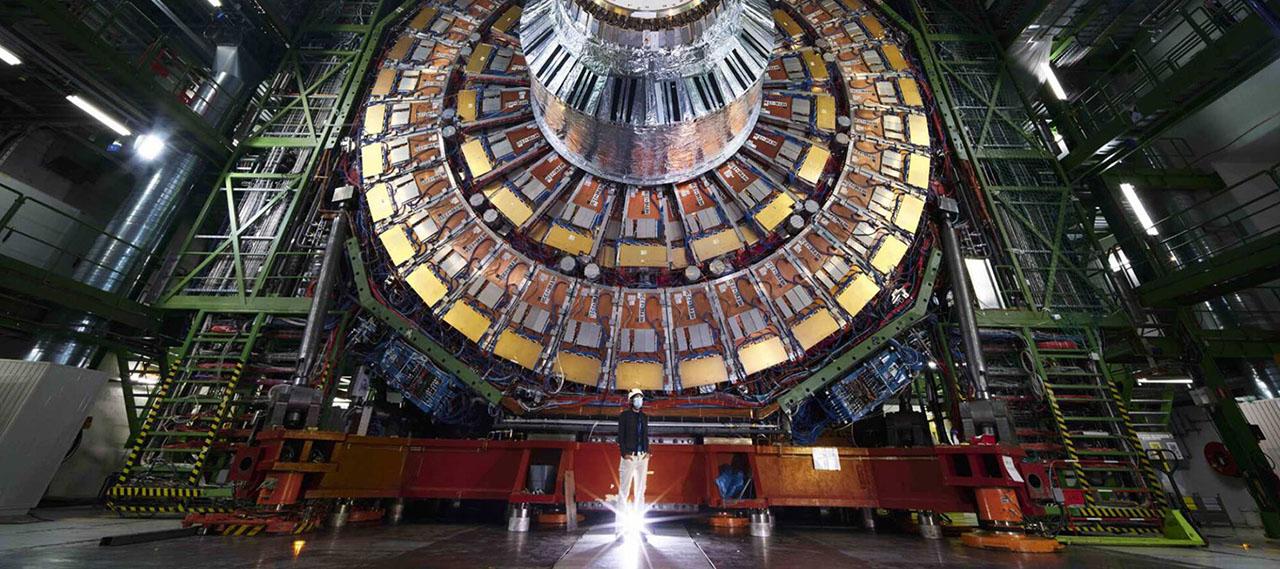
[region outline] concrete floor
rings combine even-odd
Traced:
[[[435,568],[444,569],[489,567],[512,568],[554,567],[561,569],[592,567],[714,569],[807,567],[823,569],[842,567],[898,568],[915,567],[1018,568],[1051,569],[1073,567],[1133,569],[1164,569],[1192,567],[1280,568],[1280,545],[1251,532],[1217,531],[1209,548],[1127,548],[1071,546],[1062,554],[1031,556],[967,549],[954,540],[931,542],[910,535],[868,534],[845,528],[778,527],[771,538],[714,535],[697,521],[657,526],[646,542],[614,540],[605,528],[588,528],[572,533],[550,530],[511,535],[501,524],[408,524],[396,527],[350,527],[339,533],[324,531],[299,537],[193,537],[118,547],[98,547],[100,537],[177,527],[174,520],[124,520],[93,509],[40,510],[28,523],[0,524],[0,568],[93,568],[125,567],[141,569],[178,567]]]

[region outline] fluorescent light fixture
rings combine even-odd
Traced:
[[[1134,212],[1146,233],[1153,236],[1160,234],[1152,219],[1137,195],[1134,186],[1128,183],[1121,183],[1120,187],[1122,194]]]
[[[1193,384],[1193,379],[1189,377],[1160,377],[1151,379],[1138,378],[1137,383],[1141,385],[1162,384],[1172,384],[1189,385]]]
[[[22,60],[17,55],[3,46],[0,46],[0,60],[11,66],[22,65]]]
[[[1049,62],[1045,61],[1042,65],[1042,75],[1049,85],[1051,90],[1057,99],[1062,100],[1067,100],[1068,96],[1055,74]]]
[[[964,264],[970,279],[970,283],[980,309],[1005,309],[1002,299],[1002,292],[997,282],[995,273],[989,259],[983,258],[973,258],[965,257]]]
[[[97,120],[121,136],[131,136],[132,132],[121,123],[88,101],[77,95],[68,95],[66,99]]]
[[[1112,272],[1120,272],[1125,269],[1131,267],[1131,263],[1123,250],[1117,248],[1108,258],[1109,267]]]
[[[152,133],[139,136],[135,142],[135,151],[140,158],[145,161],[151,161],[156,159],[163,153],[166,148],[165,138],[157,134]]]

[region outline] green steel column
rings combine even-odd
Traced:
[[[130,435],[126,445],[136,437],[140,427],[140,418],[138,414],[132,380],[129,369],[129,354],[122,350],[116,352],[117,364],[121,381],[127,422],[129,427]]]
[[[1231,453],[1239,467],[1249,492],[1257,504],[1266,536],[1270,538],[1280,538],[1280,482],[1250,425],[1230,391],[1224,375],[1213,357],[1204,353],[1203,342],[1196,338],[1201,348],[1198,363],[1202,373],[1202,379],[1212,401],[1209,410],[1223,442]],[[1198,326],[1190,309],[1183,308],[1178,311],[1178,321],[1195,338]]]

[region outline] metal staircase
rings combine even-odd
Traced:
[[[1023,329],[983,329],[984,354],[988,363],[989,384],[993,397],[1007,402],[1020,443],[1031,460],[1046,463],[1066,511],[1067,533],[1078,535],[1157,534],[1162,530],[1166,500],[1156,472],[1148,461],[1137,435],[1139,425],[1153,425],[1167,418],[1171,401],[1143,392],[1140,410],[1131,412],[1121,389],[1109,374],[1094,341],[1086,331]],[[1160,402],[1153,408],[1163,411],[1163,416],[1150,415],[1150,402]]]
[[[247,364],[261,338],[266,317],[262,314],[246,315],[202,312],[197,316],[174,364],[156,389],[117,483],[110,491],[109,507],[122,514],[178,513],[207,510],[206,503],[231,496],[230,487],[212,484],[206,470],[206,464],[217,443],[226,444],[226,429],[235,422],[235,409],[252,402],[256,384],[247,390],[238,390]]]

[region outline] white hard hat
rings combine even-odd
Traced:
[[[628,393],[628,400],[637,396],[643,397],[643,392],[637,388],[632,388]]]

